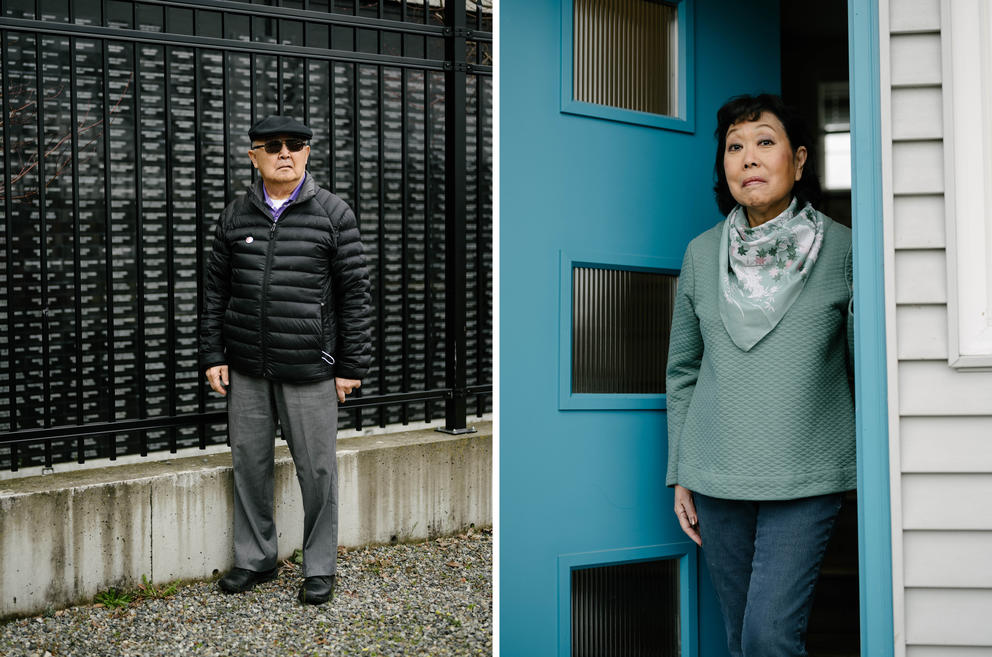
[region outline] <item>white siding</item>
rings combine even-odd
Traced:
[[[944,530],[992,530],[992,505],[987,502],[992,499],[992,474],[904,474],[902,483],[903,529]]]
[[[898,357],[904,360],[917,359],[915,360],[937,359],[946,361],[948,352],[947,347],[947,325],[946,306],[941,304],[930,305],[902,305],[898,307],[896,315]]]
[[[892,39],[891,46],[891,64],[893,85],[911,86],[940,84],[941,80],[941,46],[939,33],[930,33],[926,34],[912,34],[902,35]]]
[[[903,473],[953,473],[992,472],[992,428],[987,418],[982,416],[966,416],[949,418],[945,416],[904,417],[900,423],[901,441],[901,468]],[[992,564],[992,550],[988,559]]]
[[[992,588],[992,559],[988,558],[992,551],[992,533],[981,531],[907,531],[904,540],[905,585],[911,587]]]
[[[944,180],[942,142],[937,140],[917,141],[895,142],[893,146],[893,185],[896,194],[929,194],[942,193],[944,189]]]
[[[906,593],[906,604],[907,616],[915,620],[906,626],[907,642],[932,645],[985,646],[992,645],[992,594],[990,590],[931,589],[909,589]]]
[[[942,97],[939,88],[928,86],[917,88],[905,88],[893,90],[893,98],[892,133],[893,139],[905,140],[918,139],[942,139],[942,124],[933,122],[933,117],[942,117]]]
[[[914,646],[909,646],[906,653],[907,657],[990,657],[992,653],[989,648],[984,647],[954,646],[937,646],[918,645]]]
[[[900,362],[898,379],[900,399],[899,409],[902,416],[929,415],[992,415],[992,372],[958,372],[947,366],[947,362],[910,360]],[[988,429],[992,433],[992,419]],[[940,445],[934,445],[935,449],[940,449]]]
[[[886,288],[894,298],[887,301],[890,371],[890,423],[892,456],[894,600],[897,657],[989,657],[992,653],[992,372],[962,372],[949,367],[947,247],[944,177],[945,143],[941,0],[880,0],[883,53],[882,80],[884,138],[888,156],[884,171],[886,200]]]
[[[898,0],[891,3],[889,21],[890,19],[890,32],[897,33],[919,31],[933,32],[940,29],[940,5],[932,0]]]
[[[943,249],[939,250],[907,250],[897,251],[895,258],[898,275],[896,279],[896,301],[901,304],[946,304],[946,263]]]
[[[895,197],[893,203],[896,222],[894,228],[895,248],[900,249],[925,248],[944,248],[946,237],[944,217],[944,198],[942,194],[924,195],[915,194]]]

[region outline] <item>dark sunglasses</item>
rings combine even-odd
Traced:
[[[268,154],[277,154],[281,151],[284,143],[290,152],[300,152],[307,144],[306,140],[302,139],[288,139],[286,140],[271,140],[264,143],[251,147],[251,151],[263,147]]]

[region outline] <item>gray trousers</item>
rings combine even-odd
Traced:
[[[234,566],[254,571],[268,570],[277,566],[277,535],[273,515],[274,442],[277,419],[294,461],[301,490],[304,511],[303,549],[304,577],[336,574],[338,522],[336,448],[337,402],[334,379],[301,384],[282,383],[246,376],[230,370],[230,387],[228,393],[228,425],[232,454],[234,478]]]

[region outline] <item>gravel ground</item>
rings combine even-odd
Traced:
[[[448,656],[491,655],[492,649],[492,536],[489,528],[420,543],[341,550],[335,599],[322,606],[303,606],[295,599],[302,576],[299,564],[284,562],[278,578],[242,595],[224,595],[212,581],[183,584],[167,598],[144,597],[126,606],[112,609],[101,605],[82,606],[0,624],[0,655],[41,657],[160,656],[276,656],[305,655],[374,656],[413,655]]]

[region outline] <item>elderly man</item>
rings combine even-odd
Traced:
[[[277,537],[273,517],[273,479],[274,439],[277,420],[295,462],[304,507],[303,560],[305,578],[299,593],[301,603],[322,604],[334,595],[338,522],[336,453],[337,403],[359,386],[371,362],[369,281],[355,216],[343,200],[318,186],[306,169],[312,131],[302,123],[285,116],[269,116],[255,123],[247,133],[253,144],[247,153],[261,180],[225,208],[217,224],[206,277],[200,339],[200,363],[213,390],[228,397],[228,425],[234,472],[234,568],[219,580],[218,587],[227,594],[245,592],[277,575]]]

